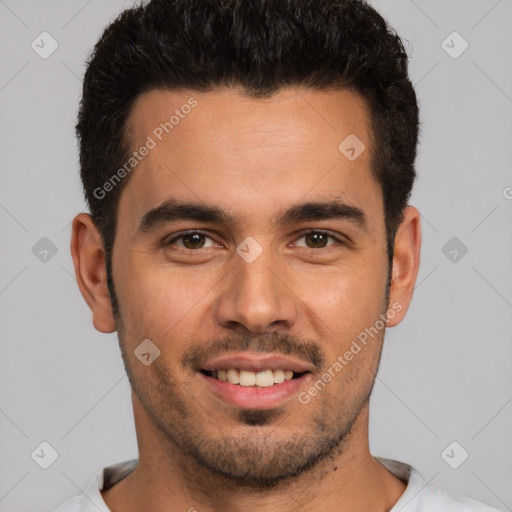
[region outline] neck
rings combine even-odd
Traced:
[[[132,473],[112,488],[102,493],[106,503],[112,512],[130,512],[138,510],[165,511],[181,510],[207,512],[230,510],[234,512],[279,510],[283,512],[292,512],[298,509],[330,511],[349,510],[356,512],[370,511],[385,512],[390,510],[405,490],[406,485],[392,474],[371,456],[368,443],[368,403],[361,412],[340,449],[311,469],[268,490],[254,489],[239,486],[197,465],[195,461],[162,436],[138,404],[135,412],[139,452],[138,466]]]

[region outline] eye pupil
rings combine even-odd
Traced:
[[[306,239],[313,240],[313,247],[317,249],[320,245],[321,249],[327,245],[323,242],[327,242],[327,238],[328,238],[326,234],[317,232],[313,232],[315,233],[310,233],[306,235]]]
[[[196,249],[203,245],[204,241],[204,235],[200,233],[192,233],[182,237],[183,244],[186,248],[191,249]],[[195,241],[191,244],[187,244],[186,240],[190,240],[195,237]]]

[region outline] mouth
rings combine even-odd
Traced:
[[[195,370],[206,388],[216,399],[235,407],[247,409],[269,409],[283,406],[292,400],[302,389],[311,383],[316,367],[308,362],[276,354],[247,353],[241,353],[224,355],[205,362]]]
[[[242,369],[232,368],[225,370],[201,370],[202,374],[222,382],[227,382],[231,384],[244,387],[263,388],[272,387],[291,380],[297,379],[310,372],[306,371],[302,372],[295,372],[291,370],[279,369],[268,369],[257,372]]]

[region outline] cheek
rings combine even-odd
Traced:
[[[385,268],[380,263],[369,267],[353,268],[351,272],[338,273],[337,277],[321,296],[311,300],[311,318],[317,318],[316,330],[325,350],[326,359],[322,374],[319,378],[326,383],[326,392],[323,396],[325,405],[330,404],[333,414],[345,414],[356,409],[366,398],[371,388],[378,366],[384,333],[381,316],[385,311]],[[340,407],[333,407],[333,403],[338,403]]]
[[[137,259],[130,264],[126,264],[122,275],[119,279],[120,285],[116,287],[124,322],[129,329],[130,337],[143,338],[150,338],[156,343],[166,344],[169,338],[175,339],[178,332],[190,332],[189,329],[198,329],[198,321],[197,316],[204,308],[204,303],[208,301],[209,293],[213,292],[216,279],[212,275],[192,269],[171,269],[162,265],[157,266],[149,264],[147,260]]]
[[[314,272],[309,272],[307,278],[302,279],[299,295],[309,313],[311,322],[316,322],[318,331],[325,340],[331,340],[332,348],[339,349],[341,344],[347,342],[364,329],[374,324],[385,306],[385,289],[387,274],[387,264],[380,259],[369,259],[365,263],[363,256],[357,261],[342,267],[318,269]]]

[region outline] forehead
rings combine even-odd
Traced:
[[[334,143],[345,134],[351,129],[362,139],[368,139],[370,120],[366,102],[359,94],[349,89],[330,91],[294,88],[281,90],[270,98],[250,98],[237,89],[223,88],[204,93],[193,91],[174,91],[158,89],[144,93],[137,98],[127,122],[127,131],[130,139],[135,145],[149,135],[159,140],[159,135],[166,139],[167,144],[177,150],[181,147],[187,150],[191,145],[213,149],[214,145],[223,150],[237,153],[258,146],[260,142],[279,148],[289,147],[315,153]],[[269,133],[277,134],[277,138],[269,137]],[[238,145],[240,141],[244,142],[243,148]]]
[[[306,89],[286,89],[267,99],[249,98],[237,90],[225,88],[208,92],[153,90],[143,94],[137,99],[127,122],[127,133],[133,152],[145,146],[150,148],[137,164],[121,196],[119,212],[129,203],[129,208],[123,212],[134,224],[146,211],[171,198],[197,201],[218,206],[233,214],[255,220],[262,217],[270,218],[278,205],[295,204],[301,199],[315,200],[341,196],[350,204],[380,202],[380,188],[370,172],[371,142],[370,116],[366,103],[361,96],[351,90],[321,91]],[[358,153],[365,148],[355,160],[352,149]]]

